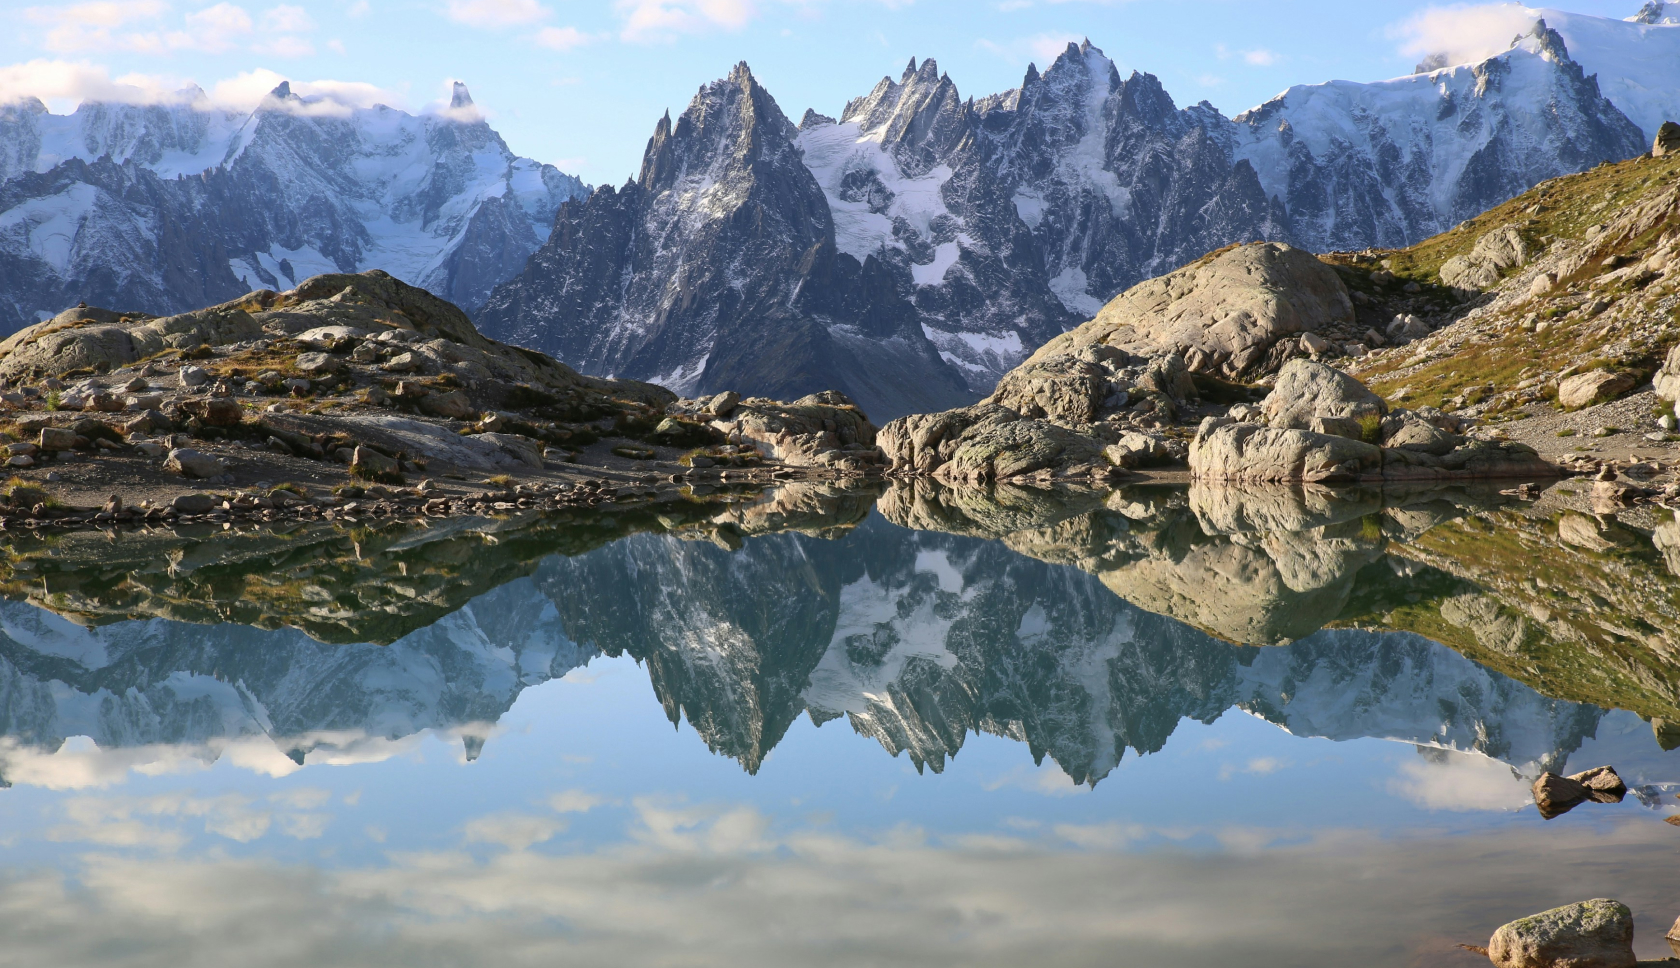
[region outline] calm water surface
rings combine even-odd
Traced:
[[[1642,957],[1667,956],[1661,935],[1680,910],[1679,765],[1680,653],[1674,635],[1680,534],[1665,513],[1612,517],[1470,493],[1395,495],[1252,494],[966,495],[903,487],[886,494],[809,491],[600,516],[447,523],[433,530],[12,538],[0,606],[0,965],[1081,965],[1130,966],[1475,965],[1455,944],[1480,943],[1504,920],[1577,899],[1612,895],[1635,908]],[[1529,799],[1534,776],[1613,763],[1634,792],[1543,822]]]

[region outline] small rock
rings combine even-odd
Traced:
[[[1533,793],[1536,805],[1544,818],[1549,819],[1566,812],[1587,799],[1589,795],[1587,787],[1582,782],[1547,771],[1543,773],[1533,784]]]
[[[459,389],[443,393],[431,394],[420,401],[420,409],[429,414],[450,419],[466,419],[474,413],[474,408],[468,395]]]
[[[149,393],[133,394],[128,396],[125,401],[127,408],[135,410],[155,410],[161,406],[165,398],[162,392],[151,392]]]
[[[148,390],[150,385],[143,377],[135,377],[122,386],[122,391],[129,393],[136,393]]]
[[[419,368],[419,360],[413,352],[405,352],[392,357],[383,364],[381,368],[388,372],[399,373],[411,372]]]
[[[168,451],[167,445],[157,441],[142,441],[135,445],[136,449],[142,456],[154,459],[165,455]]]
[[[298,355],[294,362],[294,366],[301,372],[315,376],[329,375],[337,372],[340,364],[336,358],[326,353],[318,352],[306,352]]]
[[[312,387],[311,381],[299,378],[290,378],[283,381],[282,385],[285,390],[294,395],[299,396],[306,395],[311,391]]]
[[[711,398],[706,407],[708,413],[715,417],[726,417],[733,412],[740,400],[739,394],[734,391],[724,391]]]
[[[173,499],[171,506],[177,513],[186,514],[204,514],[215,508],[218,502],[214,497],[208,494],[198,493],[181,495]]]
[[[62,451],[71,449],[74,445],[77,434],[68,428],[44,427],[40,430],[38,445],[41,450],[48,451]]]
[[[204,368],[188,365],[180,368],[178,375],[181,385],[185,387],[197,387],[207,383],[209,379],[209,374]]]
[[[164,469],[188,477],[205,479],[218,478],[227,471],[226,465],[220,458],[189,448],[178,448],[169,452]]]
[[[1314,356],[1322,356],[1330,350],[1331,345],[1328,341],[1314,333],[1308,332],[1301,335],[1300,346],[1303,351]]]
[[[1631,910],[1619,901],[1600,898],[1559,907],[1505,924],[1495,931],[1488,945],[1488,957],[1497,968],[1632,968],[1638,963],[1633,950],[1634,925]]]
[[[36,462],[35,457],[25,454],[19,454],[8,458],[5,464],[9,467],[18,468],[25,468],[33,466]]]
[[[13,456],[24,455],[33,456],[38,452],[39,448],[37,444],[25,441],[13,443],[6,445],[6,449],[9,455]]]
[[[351,359],[357,363],[368,364],[376,362],[379,356],[379,347],[373,342],[364,342],[356,347],[351,354]]]
[[[359,471],[375,476],[399,473],[399,463],[392,458],[364,446],[357,446],[352,452],[350,463],[352,470]]]

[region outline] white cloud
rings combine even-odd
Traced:
[[[371,8],[369,0],[355,0],[355,2],[349,5],[345,10],[345,16],[354,19],[365,18],[371,14]]]
[[[1422,757],[1402,764],[1399,776],[1389,783],[1390,790],[1427,809],[1455,811],[1511,811],[1520,809],[1532,799],[1529,782],[1516,774],[1510,766],[1484,756],[1473,754],[1443,753],[1427,758]]]
[[[1387,29],[1389,37],[1402,40],[1400,51],[1407,56],[1419,59],[1437,54],[1445,55],[1448,64],[1459,64],[1476,62],[1508,49],[1513,39],[1531,28],[1540,12],[1515,3],[1430,7]]]
[[[533,40],[539,46],[558,51],[568,51],[593,42],[596,38],[573,27],[545,27],[538,31]]]
[[[248,12],[234,4],[223,2],[189,14],[184,18],[186,30],[171,32],[165,36],[165,44],[172,49],[187,49],[210,53],[221,53],[231,49],[241,40],[252,33],[254,23]]]
[[[1249,760],[1244,764],[1240,766],[1228,763],[1222,766],[1218,774],[1220,781],[1227,781],[1239,773],[1257,776],[1267,776],[1289,766],[1290,762],[1271,757],[1257,757]]]
[[[45,49],[57,53],[126,51],[161,56],[183,51],[218,54],[232,51],[254,40],[251,50],[290,57],[313,53],[313,47],[294,35],[315,29],[313,21],[301,6],[282,4],[265,10],[260,20],[262,35],[257,35],[258,23],[244,7],[226,1],[189,12],[170,24],[173,8],[163,0],[97,0],[63,7],[34,6],[24,9],[25,20],[48,28],[40,43]]]
[[[758,14],[757,5],[750,0],[615,0],[614,8],[622,18],[621,39],[635,43],[664,42],[674,40],[677,36],[704,32],[715,29],[739,30]]]
[[[473,27],[484,29],[497,29],[532,24],[550,16],[550,11],[535,0],[447,0],[446,13],[451,20]]]
[[[1055,32],[1045,32],[1009,41],[997,42],[984,39],[976,41],[976,46],[1011,61],[1030,60],[1042,67],[1047,67],[1066,50],[1069,44],[1079,44],[1083,38],[1075,34]]]
[[[301,33],[316,29],[313,20],[303,8],[291,5],[279,5],[264,12],[261,22],[265,31],[284,33]]]
[[[581,813],[586,812],[606,802],[600,797],[581,790],[568,790],[554,795],[548,800],[550,808],[559,813]]]
[[[1243,52],[1243,60],[1247,63],[1254,66],[1273,66],[1280,59],[1276,53],[1267,49],[1262,48]]]
[[[546,841],[565,829],[566,822],[555,818],[516,813],[502,813],[477,818],[467,823],[464,829],[464,837],[470,843],[487,843],[500,845],[511,851],[521,851],[534,844]]]
[[[41,44],[46,49],[60,54],[92,49],[148,49],[160,43],[155,35],[141,35],[144,39],[112,32],[134,23],[157,20],[171,9],[163,0],[100,0],[65,6],[33,6],[24,9],[24,20],[49,28]]]

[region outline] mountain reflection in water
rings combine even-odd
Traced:
[[[1680,764],[1675,522],[1648,509],[1613,518],[1466,489],[1384,494],[1298,490],[951,491],[913,483],[839,491],[800,486],[679,503],[410,526],[13,538],[0,576],[0,819],[13,833],[0,859],[0,901],[31,927],[9,933],[21,963],[104,964],[115,947],[147,953],[134,963],[321,964],[449,963],[948,964],[1127,964],[1434,964],[1509,917],[1594,894],[1623,897],[1640,913],[1641,950],[1667,926],[1680,877],[1667,869]],[[1524,803],[1533,776],[1614,763],[1633,790],[1625,806],[1584,808],[1545,826]],[[237,895],[312,928],[297,948],[216,898]]]
[[[974,732],[1015,739],[1081,784],[1102,780],[1126,752],[1158,752],[1182,719],[1210,722],[1237,708],[1303,736],[1378,737],[1496,757],[1528,776],[1560,768],[1608,713],[1580,700],[1608,698],[1654,721],[1657,738],[1679,714],[1668,633],[1647,623],[1674,605],[1674,585],[1653,545],[1641,556],[1631,530],[1596,547],[1553,540],[1553,555],[1601,558],[1575,577],[1588,582],[1607,564],[1622,571],[1619,593],[1648,584],[1639,633],[1611,609],[1543,621],[1504,588],[1578,563],[1538,566],[1516,513],[1487,491],[1425,491],[1396,500],[1350,491],[1137,489],[1116,492],[946,491],[920,482],[890,488],[870,517],[872,493],[793,488],[756,502],[635,510],[574,520],[534,517],[392,534],[304,533],[123,538],[77,535],[11,561],[12,587],[93,627],[74,624],[24,601],[0,603],[0,710],[9,779],[71,736],[90,736],[101,751],[155,746],[214,760],[219,749],[259,737],[292,763],[370,756],[423,729],[453,731],[471,758],[521,691],[607,656],[629,655],[645,668],[668,719],[690,723],[711,749],[756,772],[796,718],[839,719],[922,769],[940,770]],[[387,645],[323,644],[294,628],[254,628],[214,618],[245,608],[318,632],[414,627]],[[1546,688],[1586,650],[1596,663],[1590,676]],[[196,617],[200,622],[115,620],[121,611]],[[1454,560],[1442,549],[1477,533],[1477,554]],[[1520,546],[1509,563],[1487,551],[1502,541]],[[220,605],[203,588],[232,589]],[[160,568],[160,544],[179,545]]]

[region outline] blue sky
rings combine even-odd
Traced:
[[[1373,3],[1230,0],[484,0],[98,0],[50,3],[0,0],[10,28],[0,40],[0,98],[35,93],[61,112],[88,96],[141,98],[194,81],[227,103],[249,102],[282,77],[351,99],[421,110],[446,95],[450,79],[462,79],[514,151],[559,165],[593,184],[622,181],[634,173],[655,120],[667,109],[678,114],[699,87],[744,59],[795,122],[808,106],[830,115],[914,57],[935,57],[964,95],[985,95],[1017,86],[1029,61],[1044,67],[1068,41],[1088,37],[1123,67],[1157,74],[1181,106],[1205,99],[1229,114],[1253,106],[1290,85],[1338,78],[1371,80],[1408,73],[1422,51],[1453,45],[1463,57],[1505,47],[1522,10],[1511,5],[1446,5],[1413,0]],[[1566,9],[1621,19],[1634,13],[1639,0],[1576,0]]]

